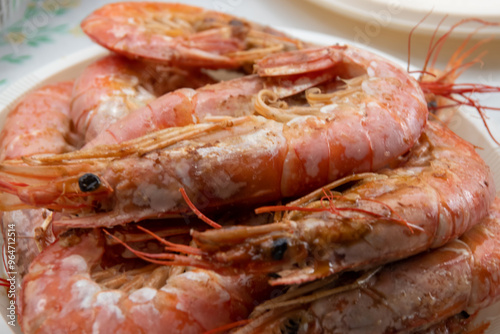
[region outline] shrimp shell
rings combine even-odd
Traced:
[[[137,109],[145,106],[160,96],[170,91],[181,88],[198,88],[216,82],[207,75],[197,70],[186,70],[179,68],[173,68],[131,60],[118,55],[109,55],[89,65],[77,79],[73,90],[70,115],[79,135],[85,139],[85,143],[89,142],[115,122]]]
[[[68,81],[43,87],[27,95],[7,116],[0,137],[0,161],[38,154],[47,153],[62,153],[74,150],[75,137],[70,131],[70,121],[69,117],[70,99],[73,83]]]

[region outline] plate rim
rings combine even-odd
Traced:
[[[383,26],[396,30],[410,32],[425,15],[429,14],[426,20],[420,23],[414,33],[419,34],[431,34],[437,31],[437,33],[444,33],[448,31],[452,25],[462,19],[477,17],[479,16],[469,16],[465,17],[458,13],[443,13],[431,11],[404,9],[397,15],[404,15],[404,18],[393,17],[389,23]],[[390,5],[388,0],[386,3],[378,3],[374,1],[364,0],[353,0],[356,1],[365,1],[364,6],[358,7],[350,2],[345,2],[341,0],[306,0],[342,16],[346,16],[360,22],[367,24],[367,20],[374,20],[380,25],[376,20],[376,11],[386,10],[379,8],[366,9],[366,6],[375,6]],[[500,27],[487,27],[476,32],[473,38],[479,38],[500,33]],[[467,29],[464,25],[454,29],[454,36],[458,36],[462,37],[471,33],[474,29]],[[495,20],[500,21],[500,13],[487,12],[482,14],[480,18],[488,21]],[[446,14],[448,19],[437,29],[436,28]],[[410,18],[416,15],[419,15],[417,20]]]

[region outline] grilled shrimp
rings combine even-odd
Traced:
[[[38,153],[61,153],[71,151],[77,143],[76,138],[71,131],[69,115],[70,99],[73,82],[63,82],[56,84],[48,85],[37,90],[28,95],[8,114],[3,131],[0,134],[0,160],[18,158]],[[20,285],[21,279],[27,272],[29,264],[43,248],[55,240],[51,229],[47,228],[52,219],[52,213],[44,209],[26,209],[5,212],[0,216],[5,249],[10,254],[15,254],[16,269],[10,272],[17,272],[16,284]],[[9,232],[15,229],[15,246],[8,242]],[[8,248],[14,246],[15,252]]]
[[[431,248],[436,248],[461,235],[487,215],[489,207],[495,195],[495,188],[490,170],[471,145],[437,123],[428,123],[426,130],[400,167],[363,175],[347,177],[343,183],[364,179],[342,192],[329,192],[328,187],[315,192],[286,206],[263,207],[258,212],[277,211],[290,211],[273,224],[254,227],[240,226],[202,232],[193,231],[193,237],[198,247],[202,250],[204,267],[213,269],[223,273],[232,272],[267,273],[273,275],[272,284],[293,284],[312,280],[345,270],[370,267],[407,257]],[[185,257],[183,262],[180,257],[175,261],[189,265],[190,258]],[[334,185],[343,184],[335,181]]]
[[[345,285],[338,285],[341,279],[319,281],[300,287],[287,296],[286,294],[257,307],[254,316],[260,313],[252,323],[235,332],[239,334],[260,333],[337,333],[429,333],[431,329],[436,330],[434,324],[438,323],[438,329],[445,333],[447,328],[459,328],[466,323],[464,319],[474,315],[480,310],[500,300],[500,201],[498,197],[492,206],[490,215],[460,238],[430,252],[383,267],[365,274],[355,281]]]
[[[395,147],[387,147],[389,141],[398,148],[398,154],[405,152],[416,140],[425,122],[427,111],[423,94],[417,82],[401,68],[385,59],[366,51],[349,46],[331,46],[314,49],[303,50],[269,56],[257,62],[257,74],[207,86],[197,90],[189,89],[180,89],[156,99],[147,106],[139,109],[113,125],[85,147],[90,148],[100,145],[120,143],[168,127],[183,126],[194,123],[204,122],[207,117],[222,116],[236,117],[255,114],[292,126],[301,122],[306,123],[306,133],[314,132],[309,127],[324,127],[323,123],[334,120],[346,122],[342,127],[351,130],[340,140],[365,143],[360,147],[353,148],[361,155],[368,151],[375,150],[378,142],[387,146],[379,153],[393,156]],[[306,100],[302,97],[303,91],[319,85],[323,90],[322,94],[316,89],[306,94]],[[334,144],[330,150],[343,154],[344,146]],[[346,157],[354,156],[354,152],[346,152]],[[377,129],[370,129],[372,123]],[[317,152],[323,155],[328,152]]]
[[[105,240],[103,231],[94,230],[87,232],[75,231],[64,235],[36,258],[23,282],[20,313],[20,323],[25,334],[36,333],[163,333],[200,333],[246,318],[258,302],[269,296],[269,288],[264,279],[249,275],[224,277],[208,271],[194,269],[184,272],[183,268],[151,265],[147,263],[140,263],[117,246],[112,246],[109,239]],[[147,244],[151,249],[151,240]]]
[[[426,122],[427,112],[426,104],[418,84],[400,68],[370,53],[349,47],[334,46],[318,49],[285,54],[280,59],[266,58],[259,65],[266,74],[281,82],[280,75],[292,71],[297,86],[291,87],[300,91],[309,81],[301,84],[301,79],[312,75],[317,79],[323,76],[326,68],[326,76],[339,75],[349,78],[347,88],[323,93],[316,90],[305,94],[309,101],[306,107],[297,105],[297,101],[272,101],[267,100],[273,93],[265,90],[257,95],[255,109],[263,116],[245,116],[238,118],[213,119],[209,122],[165,129],[119,144],[84,149],[72,154],[30,159],[33,166],[20,169],[6,164],[0,165],[0,191],[16,196],[25,205],[49,208],[79,214],[79,218],[64,221],[65,226],[108,226],[155,217],[160,217],[187,211],[187,207],[178,190],[184,188],[196,206],[207,208],[239,203],[259,203],[302,194],[348,174],[373,170],[383,167],[413,146]],[[145,114],[143,120],[122,123],[128,116],[114,124],[125,133],[133,133],[132,125],[151,124],[152,116]],[[173,112],[188,110],[186,117],[192,122],[191,104],[181,103],[172,107]],[[212,92],[204,100],[205,106],[224,103],[220,97],[214,101]],[[310,58],[308,64],[291,68],[290,64]],[[222,117],[216,108],[206,108],[216,113]],[[241,79],[245,82],[253,81],[253,77]],[[327,91],[333,85],[322,85]],[[2,205],[3,210],[8,209],[10,205]],[[115,131],[112,137],[121,138]]]
[[[303,48],[303,43],[271,28],[262,26],[230,15],[187,5],[149,2],[134,3],[130,2],[124,2],[105,5],[93,13],[82,22],[82,29],[92,40],[114,52],[133,58],[154,61],[171,66],[217,68],[235,68],[243,66],[272,53]]]
[[[186,70],[179,68],[174,68],[135,61],[116,55],[109,55],[89,65],[77,79],[73,91],[71,111],[70,115],[78,134],[88,142],[105,130],[113,123],[135,110],[146,105],[167,92],[184,87],[197,88],[216,81],[198,70]]]

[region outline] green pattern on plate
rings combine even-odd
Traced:
[[[37,1],[33,0],[29,3],[23,19],[8,27],[3,33],[2,40],[0,40],[0,46],[8,45],[12,46],[13,51],[17,52],[18,46],[25,44],[31,47],[38,47],[40,44],[53,42],[53,35],[57,34],[66,33],[70,30],[67,24],[59,24],[53,27],[50,23],[52,18],[62,15],[79,4],[80,0],[52,1],[54,0]]]
[[[31,58],[31,56],[29,55],[16,55],[15,53],[11,53],[6,55],[5,55],[0,58],[0,61],[7,62],[13,64],[21,64],[25,61]]]

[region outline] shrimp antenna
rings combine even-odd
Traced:
[[[435,45],[433,44],[440,26],[441,26],[444,21],[446,20],[447,16],[446,14],[439,22],[431,37],[429,44],[428,51],[425,61],[422,71],[426,71],[429,61],[431,56],[434,51]],[[438,44],[438,42],[435,43]]]
[[[467,49],[466,48],[473,36],[480,30],[489,26],[499,26],[500,23],[487,21],[474,18],[464,19],[451,26],[451,28],[434,42],[438,27],[434,32],[429,47],[423,68],[420,72],[421,76],[419,80],[419,84],[426,95],[439,96],[451,101],[451,103],[436,105],[429,105],[429,109],[435,110],[466,105],[476,109],[490,137],[499,146],[500,142],[495,138],[488,125],[484,110],[500,110],[500,108],[482,106],[477,99],[472,98],[470,94],[481,93],[485,93],[500,92],[500,87],[496,87],[482,84],[458,84],[454,82],[463,72],[475,64],[482,63],[482,59],[486,53],[485,51],[480,53],[471,60],[466,62],[464,61],[468,58],[483,45],[493,39],[491,38],[482,39]],[[443,73],[436,75],[427,70],[428,65],[434,68],[438,57],[446,41],[450,35],[457,27],[470,22],[474,22],[481,25],[468,34],[467,36],[451,57]],[[428,74],[432,76],[433,80],[425,80],[421,75]]]
[[[411,43],[413,34],[418,27],[427,19],[432,12],[434,10],[431,10],[412,28],[409,34],[408,41],[408,48],[407,68],[407,72],[410,72],[410,67],[411,49]]]
[[[149,230],[143,227],[138,225],[137,228],[142,231],[150,235],[154,238],[159,241],[166,246],[165,250],[170,251],[179,252],[187,254],[196,255],[202,255],[203,253],[200,249],[184,245],[172,243],[156,235],[156,234]]]
[[[444,43],[455,29],[460,26],[467,23],[474,22],[481,24],[482,26],[477,29],[474,33],[478,30],[482,29],[488,26],[499,26],[500,24],[495,22],[490,22],[483,20],[475,18],[463,19],[451,26],[449,30],[445,33],[433,44],[432,43],[436,34],[437,34],[437,30],[446,17],[446,15],[440,22],[438,26],[434,32],[433,36],[431,39],[431,44],[428,51],[424,65],[423,70],[426,70],[431,58],[433,54],[438,53],[441,49]]]
[[[363,201],[368,201],[376,203],[387,210],[391,213],[389,217],[378,213],[351,206],[337,206],[335,202],[350,202],[340,193],[330,191],[337,187],[353,181],[358,181],[366,179],[387,178],[383,175],[374,173],[359,173],[335,181],[310,193],[299,199],[286,205],[267,206],[258,208],[255,211],[256,214],[275,212],[286,212],[290,211],[305,212],[321,212],[328,211],[340,217],[345,217],[344,212],[356,212],[362,215],[356,219],[362,220],[366,217],[374,217],[401,224],[407,227],[414,234],[414,230],[425,231],[424,229],[409,222],[404,219],[393,209],[388,205],[382,202],[370,199],[363,199]],[[317,201],[313,201],[319,197],[321,198]]]
[[[175,265],[186,266],[191,266],[203,269],[211,269],[209,265],[201,260],[187,256],[168,253],[149,253],[140,251],[135,249],[131,247],[126,243],[106,230],[104,228],[103,232],[110,237],[123,246],[139,258],[145,261],[156,264],[161,265],[166,265],[171,266]],[[177,252],[178,251],[182,252],[186,249],[175,247]],[[185,245],[175,245],[177,246],[181,246],[190,247]]]
[[[222,226],[207,217],[199,210],[196,207],[192,202],[187,195],[184,188],[180,188],[179,190],[181,193],[186,203],[193,212],[198,218],[206,223],[212,227],[218,229],[220,229]]]

